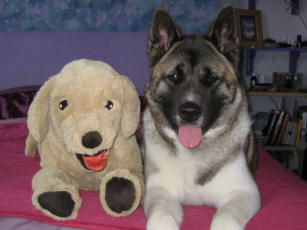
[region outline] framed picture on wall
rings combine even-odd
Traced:
[[[236,9],[235,12],[235,18],[237,25],[237,29],[239,40],[241,46],[256,47],[263,46],[262,24],[261,15],[261,11],[255,10]]]

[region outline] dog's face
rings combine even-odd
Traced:
[[[221,114],[234,102],[237,89],[241,87],[237,76],[238,50],[233,19],[232,8],[225,8],[221,12],[207,34],[203,35],[196,35],[182,36],[179,29],[169,14],[161,9],[156,10],[153,18],[148,48],[149,55],[151,59],[152,75],[151,81],[146,90],[146,95],[151,107],[152,112],[162,127],[169,127],[177,133],[180,140],[185,147],[194,148],[199,144],[202,137],[208,130],[213,128]]]
[[[32,134],[36,140],[48,138],[47,132],[51,132],[54,139],[52,143],[57,144],[62,147],[63,153],[73,154],[79,162],[80,167],[87,170],[98,171],[102,170],[105,165],[107,156],[116,138],[120,134],[127,137],[133,134],[136,128],[138,121],[135,117],[139,116],[139,103],[138,96],[132,84],[125,77],[121,76],[105,63],[85,60],[79,60],[71,63],[65,66],[59,74],[53,77],[41,88],[30,107],[29,126]]]

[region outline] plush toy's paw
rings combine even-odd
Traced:
[[[121,178],[115,177],[108,181],[106,185],[106,190],[105,197],[107,204],[111,210],[117,213],[120,213],[124,211],[127,211],[132,208],[133,205],[136,197],[135,189],[134,185],[131,181],[124,178]]]
[[[79,191],[71,182],[69,175],[64,172],[60,170],[55,168],[43,168],[38,172],[35,175],[32,180],[32,187],[34,191],[32,195],[32,202],[35,207],[46,215],[56,220],[69,220],[74,219],[78,216],[78,212],[82,204],[82,201],[79,194]]]
[[[63,217],[63,218],[71,216],[75,206],[75,203],[70,193],[66,191],[56,191],[52,192],[47,192],[43,193],[38,196],[38,202],[42,208],[47,210],[54,215],[59,217]]]
[[[142,178],[136,175],[131,173],[128,169],[119,169],[111,172],[105,175],[101,182],[100,187],[100,200],[103,207],[106,212],[111,215],[117,217],[130,215],[133,212],[138,208],[143,196],[144,184]]]

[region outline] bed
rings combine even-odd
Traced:
[[[106,61],[112,65],[121,73],[129,76],[136,86],[141,95],[149,77],[147,68],[148,64],[146,56],[146,43],[147,35],[143,33],[115,33],[85,32],[79,33],[75,32],[33,33],[28,32],[24,33],[1,34],[0,39],[0,67],[2,74],[8,82],[1,78],[0,101],[0,229],[15,229],[19,230],[34,229],[98,229],[108,230],[123,229],[129,230],[136,229],[141,230],[145,229],[146,221],[142,206],[129,216],[118,218],[110,216],[101,208],[97,191],[80,191],[83,202],[77,219],[70,221],[56,221],[37,211],[31,203],[32,190],[31,185],[32,178],[39,169],[39,156],[31,157],[26,157],[24,153],[25,141],[28,131],[26,123],[27,109],[41,84],[64,65],[71,60],[83,57]],[[275,161],[261,146],[257,146],[260,158],[259,167],[254,176],[261,192],[262,208],[247,225],[245,230],[307,230],[307,183]],[[209,229],[212,218],[216,210],[212,207],[204,206],[184,206],[184,220],[182,226],[183,230]],[[8,44],[12,48],[7,50],[2,44]],[[87,48],[79,45],[90,44]],[[31,45],[31,49],[25,45]]]

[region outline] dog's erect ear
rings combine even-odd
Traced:
[[[38,142],[42,141],[45,137],[47,133],[48,129],[48,120],[47,115],[48,111],[49,101],[51,91],[53,88],[55,80],[55,77],[51,77],[48,81],[44,83],[44,84],[37,93],[33,100],[33,101],[30,106],[28,113],[28,120],[27,120],[29,131],[32,135],[33,138]]]
[[[221,53],[225,55],[227,59],[231,62],[237,71],[238,66],[240,53],[238,40],[236,26],[234,11],[233,7],[227,3],[218,13],[216,18],[209,28],[208,32],[207,32],[205,37],[213,43]]]
[[[165,53],[181,36],[180,28],[176,24],[172,18],[165,10],[161,8],[157,8],[154,13],[152,19],[151,26],[149,34],[148,47],[148,53],[152,65],[162,57]]]
[[[138,126],[140,117],[140,103],[139,96],[134,86],[131,82],[127,77],[122,76],[123,78],[123,82],[122,86],[124,94],[124,105],[122,113],[121,124],[121,130],[123,134],[125,137],[129,137],[134,134]]]

